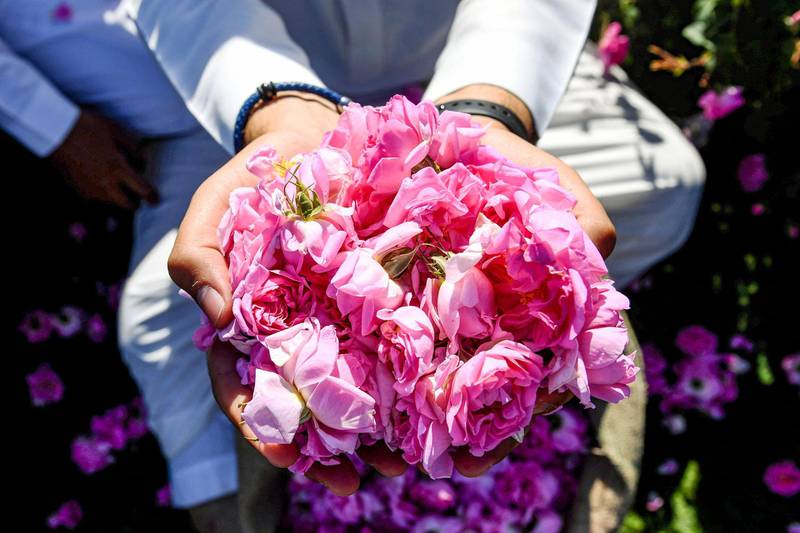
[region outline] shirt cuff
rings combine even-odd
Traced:
[[[47,83],[37,83],[33,89],[33,93],[29,97],[27,104],[15,118],[14,124],[9,125],[9,133],[36,155],[40,157],[46,157],[62,144],[64,140],[73,128],[80,114],[80,108],[60,94],[57,90]]]

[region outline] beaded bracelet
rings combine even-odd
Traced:
[[[330,89],[302,82],[269,82],[258,87],[254,93],[245,100],[237,115],[233,132],[233,141],[235,152],[239,152],[244,146],[244,129],[253,108],[260,101],[267,103],[275,99],[279,91],[295,91],[311,93],[321,97],[335,104],[339,110],[351,102],[350,98],[342,95]]]

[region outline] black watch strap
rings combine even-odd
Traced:
[[[517,115],[508,108],[499,104],[485,100],[468,99],[454,100],[436,105],[440,112],[447,110],[462,112],[474,115],[486,116],[497,120],[503,124],[513,133],[530,142],[535,143],[537,138],[535,131],[533,135],[529,136],[523,123]]]

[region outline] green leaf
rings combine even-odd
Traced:
[[[756,369],[758,378],[761,383],[766,386],[770,386],[774,383],[775,379],[765,352],[761,352],[757,355],[756,362]]]
[[[677,533],[701,533],[703,529],[700,523],[695,503],[696,495],[700,480],[700,470],[697,461],[692,460],[688,462],[678,487],[671,497],[672,517],[668,530]]]
[[[630,511],[624,518],[620,529],[620,533],[641,533],[646,531],[647,525],[644,519],[634,511]]]
[[[688,40],[693,44],[713,52],[716,48],[716,45],[706,37],[707,24],[705,22],[696,20],[685,27],[682,32],[682,36]]]
[[[410,266],[417,252],[416,248],[412,249],[407,247],[403,247],[390,252],[383,258],[382,263],[383,268],[392,279],[397,279],[401,277]]]

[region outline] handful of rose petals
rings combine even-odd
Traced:
[[[206,320],[196,335],[198,345],[207,349],[215,335],[244,353],[237,366],[243,384],[253,386],[253,397],[243,410],[243,419],[263,443],[297,443],[302,453],[291,470],[304,473],[314,462],[333,464],[362,445],[382,441],[412,464],[419,463],[434,478],[450,477],[454,466],[449,451],[462,446],[478,457],[510,437],[521,438],[542,395],[570,391],[588,408],[593,396],[613,403],[625,398],[638,370],[630,356],[622,355],[628,339],[620,314],[630,303],[610,282],[603,259],[571,213],[575,202],[552,168],[523,169],[480,141],[485,130],[463,113],[447,111],[440,114],[431,102],[413,103],[397,95],[381,108],[350,104],[318,149],[286,161],[267,145],[250,157],[248,170],[261,179],[256,187],[239,188],[230,194],[230,207],[219,225],[219,243],[228,263],[233,291],[233,322],[217,331]]]

